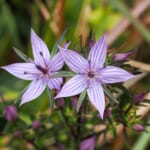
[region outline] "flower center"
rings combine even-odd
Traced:
[[[46,68],[41,67],[40,65],[36,65],[36,68],[44,74],[47,74],[48,73],[48,69]]]
[[[87,74],[89,78],[94,78],[95,74],[94,72],[90,71],[91,72],[87,72],[89,73]]]

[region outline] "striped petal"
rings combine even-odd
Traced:
[[[94,83],[96,84],[92,84],[87,90],[87,94],[88,92],[89,99],[93,105],[94,107],[95,105],[95,107],[99,112],[102,119],[103,119],[103,117],[105,106],[105,102],[104,93],[101,85],[97,83]]]
[[[78,53],[74,51],[70,50],[67,50],[61,47],[59,47],[60,49],[61,54],[65,62],[71,70],[77,73],[85,73],[87,69],[88,64],[87,60]]]
[[[43,66],[48,65],[48,64],[50,60],[50,54],[47,46],[43,40],[35,33],[33,29],[31,29],[31,40],[32,48],[34,59],[36,64],[41,65]]]
[[[14,63],[16,64],[12,64],[7,66],[0,67],[2,68],[9,72],[10,74],[14,75],[14,76],[19,78],[21,79],[28,80],[32,80],[38,77],[39,73],[40,72],[36,69],[35,64],[31,63]]]
[[[105,34],[100,38],[102,39],[100,39],[95,43],[91,49],[89,54],[88,59],[91,63],[91,67],[97,69],[97,68],[101,68],[104,64],[106,58],[107,48],[106,42],[106,38]]]
[[[63,79],[61,78],[52,78],[54,79],[49,79],[48,84],[49,88],[52,89],[58,89],[59,90],[63,81]]]
[[[129,79],[134,77],[135,76],[131,74],[123,69],[122,69],[118,67],[113,66],[109,66],[105,68],[101,70],[100,69],[101,82],[106,83],[113,83],[124,82],[128,80]]]
[[[72,96],[76,95],[80,93],[87,87],[87,83],[83,76],[79,75],[77,75],[75,76],[68,81],[67,82],[62,88],[58,94],[55,98],[66,97]]]
[[[37,80],[35,80],[31,83],[29,87],[25,92],[22,97],[22,100],[20,105],[24,105],[23,104],[33,100],[42,94],[42,93],[45,89],[47,84],[46,84],[45,80],[41,79]]]
[[[64,63],[64,61],[62,57],[60,52],[58,52],[51,60],[49,64],[49,70],[53,72],[54,70],[54,72],[57,71],[63,67]]]

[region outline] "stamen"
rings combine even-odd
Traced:
[[[47,74],[48,72],[48,70],[38,65],[36,65],[37,69],[43,73],[43,74]]]
[[[88,77],[90,78],[94,78],[95,74],[94,72],[88,72]]]

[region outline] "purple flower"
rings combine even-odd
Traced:
[[[88,60],[84,58],[79,54],[77,52],[60,47],[60,51],[63,57],[65,62],[69,67],[70,69],[76,73],[76,75],[72,78],[63,86],[61,90],[56,97],[56,98],[73,96],[78,94],[87,89],[87,93],[92,104],[96,107],[100,114],[101,118],[103,118],[103,115],[105,106],[105,102],[103,89],[101,84],[104,83],[108,84],[112,83],[123,82],[133,77],[133,75],[122,69],[118,67],[112,66],[110,66],[104,67],[104,64],[107,52],[106,39],[105,35],[103,35],[101,39],[94,44],[89,53]]]
[[[63,67],[64,62],[62,58],[60,53],[58,53],[52,58],[50,58],[50,54],[48,48],[43,40],[31,29],[31,40],[33,55],[34,57],[34,61],[30,60],[32,61],[25,63],[17,63],[2,67],[0,67],[4,69],[13,75],[21,79],[28,80],[32,80],[31,84],[30,85],[23,95],[21,105],[34,99],[41,95],[42,93],[45,89],[47,85],[51,89],[60,89],[60,87],[62,83],[62,78],[51,78],[51,76],[57,73],[57,71]]]
[[[138,132],[142,132],[145,131],[145,128],[140,124],[136,124],[132,127]]]
[[[94,150],[95,145],[96,141],[96,137],[95,136],[91,136],[93,137],[90,137],[82,141],[80,145],[80,150]]]
[[[41,128],[42,125],[41,124],[39,121],[33,121],[32,123],[32,127],[33,129],[37,129]]]
[[[18,117],[18,113],[16,107],[12,105],[8,106],[6,106],[4,110],[3,115],[7,121],[11,122],[16,120]]]

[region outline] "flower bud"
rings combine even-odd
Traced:
[[[139,93],[133,97],[133,102],[134,104],[138,104],[143,101],[145,95],[144,91],[143,93]]]
[[[33,121],[32,123],[32,127],[33,129],[37,129],[41,128],[42,125],[41,124],[39,121]]]
[[[60,98],[56,100],[58,108],[59,107],[60,108],[64,107],[64,99],[62,98]],[[57,90],[57,94],[58,94],[60,90]]]
[[[110,117],[111,115],[111,110],[107,109],[105,109],[104,114],[104,119],[106,119]]]
[[[132,127],[138,132],[142,132],[145,131],[145,128],[140,124],[136,124]]]
[[[132,53],[130,50],[129,52],[123,53],[118,53],[113,56],[113,60],[115,61],[119,61],[126,60]]]
[[[57,100],[57,106],[60,108],[64,107],[64,100],[65,99],[61,98]]]
[[[89,42],[89,48],[91,49],[95,43],[95,42],[96,41],[91,39]]]
[[[59,144],[57,147],[57,150],[65,150],[65,148],[63,144]]]
[[[15,138],[22,138],[22,133],[19,131],[15,131],[13,135]]]
[[[72,106],[75,110],[77,107],[78,102],[77,98],[72,98],[71,103],[72,101]]]
[[[96,137],[94,136],[90,136],[92,137],[89,137],[83,140],[80,145],[80,150],[94,150],[95,145],[96,141]]]
[[[6,106],[4,110],[3,115],[7,121],[11,122],[15,121],[18,117],[18,113],[16,107],[12,105],[8,106]]]

